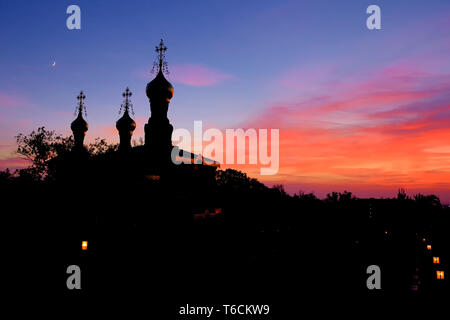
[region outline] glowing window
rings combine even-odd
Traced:
[[[435,264],[439,264],[439,257],[433,257],[433,263]]]
[[[438,279],[444,279],[444,271],[438,271],[440,270],[436,271],[437,280]]]
[[[82,241],[82,242],[81,246],[83,251],[86,251],[88,247],[88,241]]]
[[[431,248],[431,245],[427,245],[427,250],[431,250],[432,246]]]

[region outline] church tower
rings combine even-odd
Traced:
[[[129,109],[134,114],[131,103],[129,98],[130,98],[132,94],[128,87],[127,87],[123,95],[125,99],[124,104],[121,105],[121,111],[124,111],[123,115],[116,123],[116,127],[119,133],[120,140],[119,151],[129,151],[131,148],[131,141],[132,135],[136,127],[136,122],[131,118],[129,114]]]
[[[173,127],[170,123],[167,114],[170,101],[174,94],[174,88],[165,78],[164,73],[168,74],[167,64],[165,60],[165,52],[167,49],[161,38],[160,45],[155,48],[158,55],[158,62],[153,66],[157,68],[157,75],[152,81],[147,84],[146,90],[146,94],[149,99],[151,112],[151,116],[144,127],[145,133],[145,145],[150,152],[154,155],[156,161],[163,163],[170,160],[170,153],[172,149],[172,145],[171,138],[173,130]]]
[[[84,100],[86,97],[82,90],[77,98],[79,102],[77,107],[78,115],[76,119],[71,123],[71,129],[73,133],[74,139],[74,146],[73,151],[84,151],[84,146],[83,146],[85,135],[88,130],[88,124],[83,118],[83,110],[86,116],[86,108],[84,104]]]

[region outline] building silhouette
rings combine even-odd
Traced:
[[[145,135],[145,145],[133,146],[131,142],[133,133],[136,128],[136,123],[129,114],[134,114],[131,101],[132,92],[127,87],[123,94],[124,100],[120,111],[122,115],[116,124],[120,139],[118,149],[95,156],[90,155],[83,143],[88,129],[88,124],[82,115],[87,113],[84,103],[86,97],[82,90],[78,96],[77,117],[71,124],[74,140],[74,146],[71,152],[60,155],[52,161],[51,167],[55,174],[56,183],[83,189],[87,187],[102,191],[114,189],[130,196],[129,192],[124,190],[124,186],[135,187],[134,192],[150,192],[155,187],[163,198],[177,192],[190,199],[194,207],[203,207],[207,206],[214,190],[215,182],[215,173],[220,164],[180,149],[172,144],[171,139],[173,128],[167,116],[170,101],[174,94],[174,88],[164,75],[167,70],[165,59],[166,48],[162,39],[156,50],[158,54],[158,60],[154,67],[158,70],[155,78],[148,83],[145,91],[149,100],[151,115],[144,127]],[[172,160],[172,154],[179,157],[189,158],[180,164],[175,164]]]

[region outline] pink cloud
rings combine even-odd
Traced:
[[[12,173],[15,169],[17,169],[24,168],[29,166],[31,162],[27,160],[19,157],[12,157],[10,158],[4,159],[0,159],[0,170],[4,170],[8,167]]]

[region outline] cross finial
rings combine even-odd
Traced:
[[[123,92],[123,97],[125,97],[125,102],[127,106],[129,102],[129,97],[133,96],[132,95],[132,92],[130,91],[128,87],[127,87],[124,93]]]
[[[128,99],[132,96],[132,92],[129,90],[128,86],[123,94],[122,94],[125,99],[124,104],[121,105],[121,110],[120,108],[119,115],[123,108],[124,112],[128,112],[131,109],[132,114],[134,115],[134,113],[131,102],[129,100],[131,99]]]
[[[163,59],[165,58],[164,54],[168,47],[164,46],[163,39],[161,38],[159,46],[156,47],[155,51],[158,53],[159,57],[159,68],[161,71],[163,64]]]
[[[83,101],[86,97],[83,92],[84,91],[80,91],[79,97],[78,95],[77,98],[78,102],[79,100],[79,104],[78,111],[81,112],[83,107]]]
[[[164,44],[163,39],[161,39],[160,42],[159,46],[156,46],[155,49],[157,56],[158,64],[156,61],[154,64],[152,72],[154,71],[155,67],[158,67],[158,71],[164,72],[164,73],[168,74],[168,70],[167,63],[165,60],[165,52],[167,51],[167,47]]]
[[[78,114],[82,114],[83,110],[85,111],[85,116],[86,114],[86,108],[84,104],[84,99],[85,101],[86,97],[83,92],[84,91],[80,91],[80,93],[77,97],[77,99],[79,102],[79,103],[76,110],[78,111]]]

